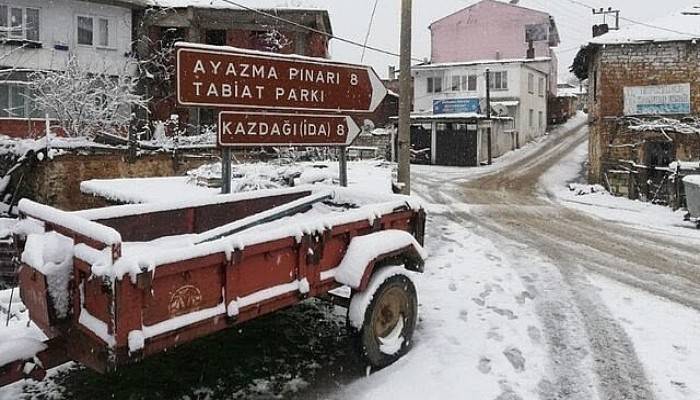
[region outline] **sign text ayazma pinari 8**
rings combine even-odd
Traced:
[[[278,110],[369,112],[376,109],[387,94],[386,88],[371,67],[330,62],[325,60],[297,56],[275,55],[229,47],[225,47],[179,43],[177,47],[178,103],[188,106],[224,108],[244,108]]]

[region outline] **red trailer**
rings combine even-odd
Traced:
[[[325,297],[349,308],[349,324],[356,330],[363,355],[372,366],[383,367],[395,361],[409,349],[417,317],[417,298],[411,275],[422,271],[425,255],[422,249],[425,215],[421,206],[406,196],[359,194],[344,188],[310,187],[218,196],[202,201],[117,206],[69,213],[23,199],[18,206],[27,225],[35,226],[26,237],[20,273],[20,294],[31,318],[49,338],[46,342],[22,341],[15,357],[6,357],[0,368],[0,386],[28,377],[42,378],[46,370],[72,359],[100,372],[111,371],[195,339],[293,305],[309,297]],[[340,287],[350,287],[350,298],[334,294]]]

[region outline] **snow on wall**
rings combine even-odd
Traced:
[[[413,246],[424,260],[428,255],[422,247],[410,233],[399,230],[386,230],[366,235],[354,237],[351,241],[349,246],[343,259],[335,272],[335,280],[354,289],[359,288],[365,271],[368,265],[380,256],[405,247]]]

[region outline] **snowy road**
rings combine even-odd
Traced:
[[[346,333],[343,310],[314,301],[242,326],[240,330],[206,338],[113,375],[103,376],[70,364],[54,371],[44,383],[20,383],[0,390],[0,399],[32,398],[83,399],[106,398],[241,399],[295,398],[306,399],[467,399],[501,400],[556,399],[699,399],[700,395],[700,261],[700,233],[681,224],[656,232],[644,223],[632,224],[624,218],[616,223],[615,209],[604,218],[581,211],[557,197],[553,186],[566,184],[555,172],[567,165],[581,165],[581,146],[585,146],[586,130],[580,119],[542,140],[499,159],[496,166],[473,169],[415,166],[413,176],[415,193],[428,203],[427,248],[431,256],[419,284],[420,318],[411,352],[390,367],[366,376],[367,370],[358,362]]]
[[[655,372],[665,361],[641,353],[656,349],[637,349],[626,326],[605,303],[605,292],[598,283],[602,277],[643,291],[640,297],[651,295],[679,304],[676,308],[695,317],[676,328],[687,333],[679,339],[696,343],[700,340],[691,337],[700,308],[700,259],[697,240],[656,234],[628,225],[604,221],[568,208],[550,200],[538,185],[543,175],[586,140],[586,127],[552,135],[540,147],[495,173],[471,179],[461,179],[459,171],[421,169],[415,176],[415,190],[429,202],[448,207],[440,207],[444,212],[436,224],[453,223],[473,227],[472,232],[491,241],[507,259],[521,281],[532,288],[529,292],[538,294],[532,303],[541,326],[547,361],[544,374],[535,388],[521,378],[505,384],[522,387],[520,394],[505,398],[521,398],[615,399],[698,398],[700,390],[694,380],[671,376],[659,378]],[[686,357],[685,367],[697,368],[700,364],[700,348],[694,347],[695,356]],[[687,349],[687,346],[663,341],[654,345]]]

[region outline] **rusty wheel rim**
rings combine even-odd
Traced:
[[[393,287],[383,293],[378,301],[375,314],[372,321],[373,331],[376,338],[383,338],[389,335],[395,328],[401,319],[408,315],[408,308],[409,300],[405,291],[398,287]]]

